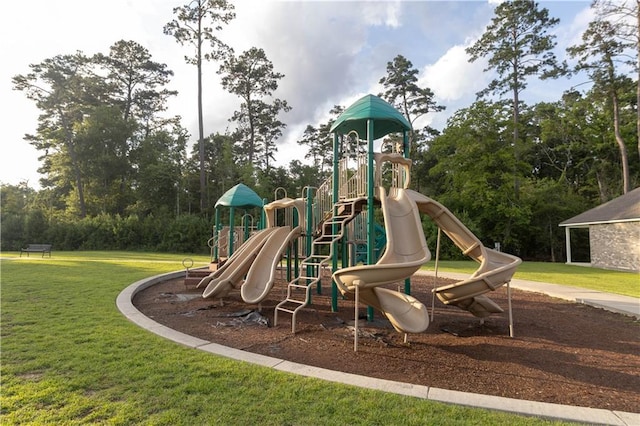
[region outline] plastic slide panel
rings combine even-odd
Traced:
[[[228,273],[228,269],[233,267],[233,264],[243,257],[244,251],[251,247],[257,241],[265,239],[271,231],[270,229],[266,229],[259,231],[252,236],[234,252],[232,256],[228,258],[225,263],[209,275],[205,277],[197,284],[196,289],[207,284],[214,279],[219,278],[223,273]]]
[[[428,215],[462,251],[466,255],[479,262],[480,266],[468,279],[435,289],[435,293],[444,304],[452,304],[466,310],[479,317],[484,317],[494,313],[502,312],[501,308],[483,294],[496,289],[510,281],[517,267],[521,263],[521,259],[515,256],[486,248],[474,234],[463,224],[445,207],[430,198],[408,189],[409,196],[415,201],[419,211]]]
[[[244,248],[233,263],[224,272],[214,279],[210,281],[203,293],[203,298],[212,297],[221,297],[225,295],[241,281],[250,269],[252,263],[260,250],[267,240],[269,236],[276,232],[278,228],[268,228],[258,234],[261,238],[256,238],[246,242],[243,246]]]
[[[431,258],[428,250],[416,204],[403,189],[392,188],[387,198],[385,189],[381,187],[378,193],[382,202],[382,209],[384,217],[387,242],[385,253],[376,264],[350,267],[338,270],[332,275],[342,294],[353,299],[357,286],[360,301],[381,311],[390,321],[396,330],[407,333],[417,333],[426,330],[429,320],[427,309],[421,302],[411,296],[389,289],[379,288],[379,286],[403,280],[409,277]]]
[[[517,267],[521,262],[520,258],[486,248],[487,258],[486,264],[489,265],[483,273],[472,275],[469,279],[453,284],[437,288],[435,291],[439,299],[446,304],[455,304],[465,299],[472,298],[497,289],[509,281],[510,281]],[[505,260],[510,263],[504,263]]]
[[[282,254],[286,249],[290,242],[300,236],[302,228],[298,226],[292,230],[288,225],[284,227],[278,227],[269,237],[253,262],[245,279],[241,286],[241,294],[242,298],[246,303],[255,304],[260,303],[268,294],[271,290],[275,280],[276,270]]]

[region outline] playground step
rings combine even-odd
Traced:
[[[320,245],[320,244],[324,245],[332,243],[335,239],[336,239],[341,236],[339,235],[324,235],[319,238],[320,239],[314,240],[314,242],[312,243],[316,244]]]
[[[287,297],[276,306],[274,313],[274,325],[277,325],[277,319],[279,311],[292,314],[292,332],[295,333],[296,319],[296,315],[298,311],[308,305],[310,298],[310,289],[312,285],[318,283],[322,274],[322,268],[334,254],[333,249],[333,243],[337,241],[343,237],[346,224],[350,221],[361,211],[362,203],[358,201],[351,200],[337,203],[334,207],[335,215],[328,214],[323,223],[316,228],[315,238],[312,244],[311,254],[301,262],[302,270],[306,267],[311,267],[313,272],[317,276],[300,275],[289,283],[287,289]],[[304,289],[304,301],[298,300],[293,298],[293,293],[299,294],[302,299],[302,289]],[[324,249],[328,246],[330,247],[328,255],[322,255],[317,252]],[[299,305],[294,310],[284,306],[289,303],[295,303]],[[309,281],[302,285],[302,281]]]
[[[326,261],[330,258],[326,257],[320,261],[312,262],[314,261],[303,261],[301,264],[302,267],[307,267],[305,266],[314,267],[319,267],[326,263]]]
[[[304,284],[294,284],[293,282],[288,284],[290,288],[303,289],[306,293],[306,289],[310,286],[314,283]],[[299,281],[303,279],[307,279],[316,280],[316,277],[306,277],[301,276],[295,280]]]
[[[188,269],[185,274],[184,285],[187,287],[194,287],[205,277],[211,274],[212,270],[209,268],[199,268],[195,269]]]

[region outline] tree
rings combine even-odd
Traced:
[[[421,138],[420,132],[414,128],[415,122],[421,117],[431,112],[443,111],[445,107],[437,104],[434,100],[434,92],[428,87],[422,88],[418,86],[418,70],[414,68],[412,62],[401,55],[397,55],[392,62],[387,62],[387,75],[379,80],[385,90],[380,96],[386,100],[400,111],[401,111],[411,126],[410,135],[410,142],[412,149],[417,150],[419,142]],[[425,128],[426,132],[429,133],[429,129]]]
[[[471,107],[457,111],[449,120],[442,134],[434,139],[428,151],[428,156],[435,158],[434,165],[429,172],[440,201],[454,211],[459,211],[473,219],[468,225],[477,229],[481,238],[501,242],[505,248],[515,252],[519,249],[516,230],[520,229],[530,221],[530,215],[527,207],[514,198],[510,183],[512,178],[513,162],[507,124],[509,120],[509,108],[503,102],[495,103],[478,100]]]
[[[296,142],[300,145],[307,145],[308,151],[304,158],[308,159],[312,159],[313,166],[319,171],[322,176],[325,172],[325,167],[329,170],[331,170],[333,158],[333,135],[330,130],[337,117],[346,109],[342,106],[338,105],[334,105],[334,107],[329,111],[330,117],[328,121],[317,126],[308,125],[301,140]]]
[[[186,144],[188,136],[186,131],[179,126],[169,130],[157,131],[142,140],[140,144],[131,154],[138,168],[137,178],[135,184],[135,206],[130,207],[136,212],[145,215],[155,211],[176,211],[176,215],[180,215],[180,195],[184,191],[182,177]]]
[[[557,18],[550,18],[546,8],[540,9],[536,2],[529,0],[517,0],[500,3],[495,10],[495,15],[483,34],[474,44],[466,49],[472,62],[484,57],[488,57],[488,66],[484,71],[495,70],[498,76],[490,82],[489,86],[477,95],[481,97],[490,93],[502,95],[512,92],[513,146],[516,167],[519,160],[519,136],[520,94],[526,87],[527,78],[535,75],[542,79],[560,76],[564,71],[564,66],[559,65],[552,49],[556,46],[555,36],[546,32],[560,22]],[[514,190],[517,199],[519,195],[519,182],[514,172]]]
[[[156,127],[151,124],[157,117],[158,113],[166,110],[166,104],[169,96],[175,96],[178,92],[165,89],[173,73],[166,65],[152,61],[152,57],[149,51],[137,42],[120,40],[110,47],[110,51],[108,56],[98,53],[92,60],[107,71],[105,82],[110,85],[110,94],[114,104],[120,107],[124,121],[135,120],[142,125],[143,137],[147,135]],[[166,122],[162,121],[159,126]]]
[[[621,62],[620,57],[629,45],[616,38],[616,28],[607,20],[597,20],[589,23],[587,30],[582,34],[582,44],[571,46],[566,49],[570,56],[577,59],[576,71],[585,70],[593,82],[596,89],[604,92],[611,102],[610,106],[613,116],[613,130],[614,138],[619,148],[622,171],[623,193],[627,193],[630,189],[630,175],[627,149],[621,130],[621,113],[620,98],[624,80],[618,72],[616,65]]]
[[[205,204],[206,186],[204,162],[204,134],[202,96],[202,60],[218,60],[230,52],[230,48],[214,35],[214,31],[219,31],[223,28],[221,24],[226,24],[235,18],[234,6],[226,0],[193,0],[189,4],[174,8],[173,13],[178,17],[164,26],[164,34],[173,36],[180,45],[189,44],[195,49],[191,56],[185,55],[185,61],[189,64],[197,65],[198,99],[198,123],[199,133],[198,137],[200,178],[200,208],[204,211]],[[205,42],[209,43],[210,51],[204,51],[203,46]]]
[[[259,164],[256,160],[257,154],[261,152],[265,155],[265,164],[268,164],[268,159],[274,148],[273,140],[279,136],[285,124],[277,120],[278,114],[291,110],[286,101],[278,99],[270,99],[278,86],[278,81],[285,76],[274,71],[272,62],[268,59],[263,49],[253,47],[237,57],[233,55],[225,59],[218,72],[222,76],[222,85],[225,90],[240,97],[242,101],[239,111],[234,112],[231,120],[237,123],[237,136],[245,152],[248,165],[253,166]]]
[[[85,200],[84,181],[75,133],[75,128],[93,108],[99,104],[101,96],[106,90],[101,79],[88,73],[88,59],[81,51],[71,55],[59,55],[37,64],[30,65],[31,72],[25,75],[15,75],[12,80],[15,90],[24,91],[29,99],[33,100],[42,112],[38,119],[39,123],[36,135],[25,135],[26,139],[39,150],[45,152],[42,170],[57,179],[61,187],[69,186],[75,190],[79,217],[85,217],[87,213]]]
[[[607,20],[613,25],[616,35],[621,41],[621,42],[634,50],[635,61],[629,60],[628,63],[634,66],[637,74],[636,87],[636,105],[640,106],[640,0],[624,0],[620,1],[604,0],[594,0],[591,6],[595,9],[598,20]],[[640,108],[636,106],[636,139],[638,143],[638,155],[640,159]]]
[[[132,192],[133,170],[129,156],[130,150],[127,141],[131,138],[135,125],[134,121],[125,121],[121,113],[121,109],[115,106],[101,105],[93,108],[85,113],[82,121],[74,126],[76,151],[78,155],[78,165],[82,173],[86,197],[87,213],[91,216],[102,214],[122,214],[134,198]]]
[[[603,203],[620,194],[621,180],[619,173],[614,173],[619,167],[619,156],[615,147],[610,142],[606,135],[612,133],[611,113],[608,100],[595,87],[584,95],[574,90],[566,92],[560,101],[548,104],[542,103],[535,106],[532,120],[539,131],[531,153],[531,160],[534,179],[551,179],[567,187],[588,201],[590,207],[599,203]],[[633,89],[629,81],[626,94],[631,97]],[[633,133],[632,128],[623,128],[625,133]],[[631,116],[631,111],[625,111],[626,116]]]

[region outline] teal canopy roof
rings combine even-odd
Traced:
[[[240,183],[230,189],[216,202],[215,207],[221,206],[243,208],[263,207],[263,200],[251,189],[244,184]]]
[[[367,121],[371,118],[374,122],[374,132],[373,139],[379,139],[390,133],[396,132],[400,132],[411,129],[411,125],[403,115],[391,105],[379,97],[370,94],[361,98],[344,111],[336,120],[329,131],[342,134],[346,134],[354,130],[358,133],[360,139],[367,139]]]

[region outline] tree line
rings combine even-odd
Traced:
[[[331,171],[333,150],[330,126],[346,106],[333,106],[328,122],[308,124],[298,143],[307,150],[306,161],[294,160],[286,167],[272,166],[291,106],[276,95],[279,82],[285,78],[258,46],[238,54],[215,36],[222,26],[235,18],[232,3],[222,0],[198,0],[174,9],[175,19],[166,25],[163,31],[190,49],[184,60],[197,67],[199,132],[197,144],[188,152],[189,135],[178,117],[166,117],[167,103],[176,93],[167,88],[173,71],[154,61],[150,52],[135,41],[118,40],[107,53],[88,55],[78,52],[56,56],[30,66],[30,72],[13,77],[13,86],[34,102],[40,111],[36,131],[24,138],[41,153],[41,190],[33,190],[26,184],[2,185],[2,250],[14,250],[29,242],[52,242],[60,249],[117,249],[204,252],[211,232],[213,205],[224,192],[241,181],[266,199],[272,199],[275,188],[284,188],[290,196],[298,196],[304,186],[319,186]],[[556,44],[553,28],[560,22],[533,1],[501,2],[483,36],[466,49],[471,61],[485,58],[495,77],[470,106],[454,112],[441,132],[428,126],[417,128],[423,117],[446,107],[436,103],[432,89],[418,85],[418,72],[409,59],[399,54],[387,63],[380,96],[396,107],[411,124],[412,187],[446,204],[487,246],[499,242],[503,249],[529,259],[563,261],[564,235],[557,225],[565,219],[629,191],[640,182],[638,43],[638,2],[597,0],[591,5],[596,14],[579,43],[566,49],[577,65],[570,67],[552,54]],[[205,136],[202,124],[202,61],[217,60],[223,88],[241,99],[240,109],[229,114],[233,130]],[[588,90],[569,89],[555,102],[528,104],[522,101],[531,78],[570,78],[577,73],[590,79]],[[435,244],[435,225],[424,221],[431,245]],[[454,257],[455,249],[445,244],[443,252]],[[390,143],[400,135],[389,135]]]

